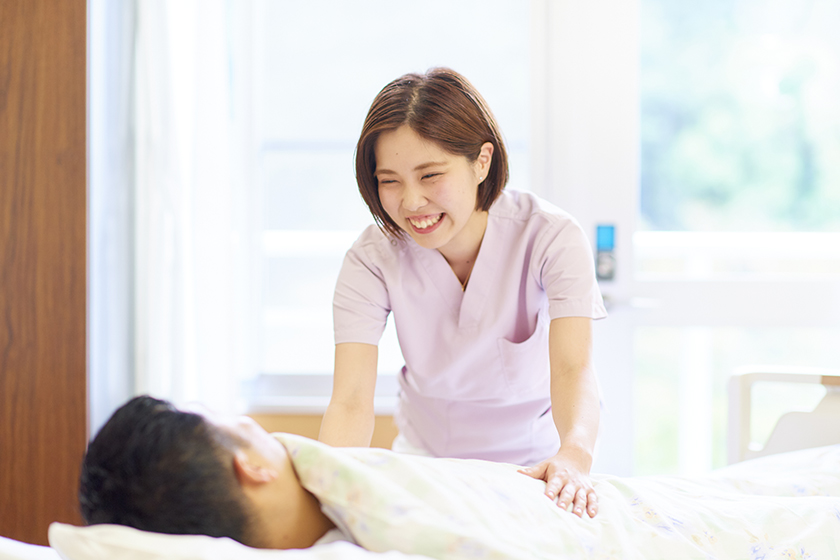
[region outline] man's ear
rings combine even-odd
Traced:
[[[242,450],[237,450],[234,455],[233,459],[234,469],[238,479],[243,486],[250,485],[258,485],[270,482],[279,476],[276,470],[264,467],[256,463]]]

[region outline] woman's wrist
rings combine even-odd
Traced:
[[[593,453],[587,446],[576,442],[562,443],[556,456],[562,458],[567,461],[572,461],[577,464],[581,471],[588,473],[590,472],[593,460]]]

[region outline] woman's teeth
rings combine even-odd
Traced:
[[[442,218],[443,214],[442,213],[434,216],[424,218],[419,220],[414,218],[409,218],[409,220],[414,227],[418,229],[425,229],[430,227],[438,222]]]

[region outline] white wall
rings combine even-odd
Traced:
[[[600,285],[611,316],[595,323],[594,360],[601,384],[604,403],[599,450],[593,471],[629,475],[632,470],[633,427],[632,422],[632,334],[628,306],[632,290],[633,248],[632,242],[638,205],[639,151],[639,6],[637,0],[596,0],[585,2],[570,0],[544,0],[533,3],[536,11],[534,37],[535,69],[533,131],[535,190],[576,217],[594,242],[596,224],[613,224],[616,228],[616,279]]]

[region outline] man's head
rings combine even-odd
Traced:
[[[228,430],[221,429],[199,414],[177,410],[170,403],[142,395],[131,400],[116,411],[91,442],[83,462],[79,494],[82,516],[87,524],[114,523],[149,531],[174,534],[198,534],[229,537],[246,544],[253,542],[251,534],[254,512],[240,485],[234,460],[236,453],[247,443]]]
[[[252,547],[284,549],[309,547],[335,525],[322,513],[318,500],[301,485],[285,447],[248,416],[229,417],[178,410],[166,401],[143,396],[131,400],[116,411],[91,442],[83,462],[79,494],[82,515],[87,524],[114,523],[148,531],[175,534],[193,534],[232,538]]]

